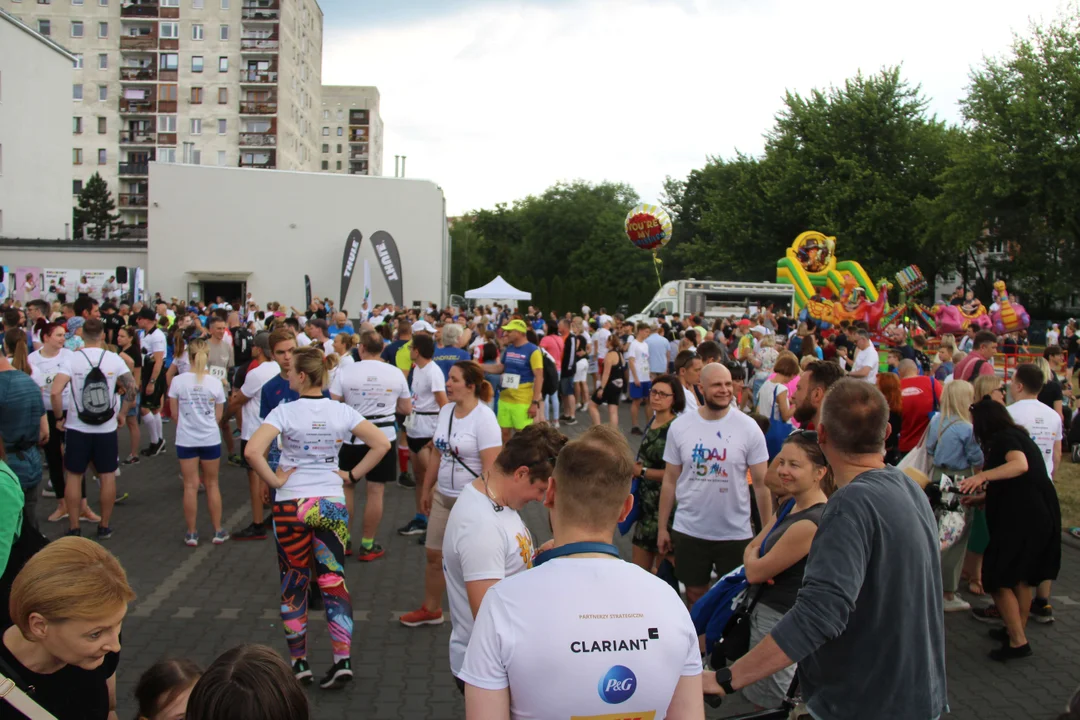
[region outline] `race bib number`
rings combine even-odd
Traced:
[[[218,366],[209,366],[208,371],[211,376],[220,380],[224,382],[227,377],[227,373],[225,368]]]
[[[501,387],[504,389],[517,389],[520,384],[520,374],[504,373],[502,376]]]
[[[55,378],[58,373],[47,373],[45,376],[45,387],[50,388]]]

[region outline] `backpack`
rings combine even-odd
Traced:
[[[88,425],[99,426],[104,424],[113,418],[115,414],[112,401],[112,394],[105,373],[101,371],[100,366],[106,353],[103,349],[97,365],[93,364],[81,349],[79,352],[91,366],[91,368],[84,381],[80,396],[82,403],[82,409],[75,400],[75,394],[72,395],[79,420]]]
[[[252,359],[252,345],[253,337],[251,332],[245,327],[241,325],[234,329],[233,334],[233,339],[234,357],[236,365],[247,365]]]
[[[560,373],[551,355],[545,350],[541,349],[543,360],[543,379],[542,396],[549,397],[559,392],[560,378]]]

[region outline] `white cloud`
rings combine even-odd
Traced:
[[[758,153],[786,89],[803,93],[902,62],[904,76],[931,97],[931,111],[952,122],[960,120],[956,102],[964,93],[970,68],[986,56],[1006,53],[1014,31],[1026,33],[1030,19],[1050,20],[1059,10],[1058,0],[912,0],[904,4],[845,0],[818,3],[681,0],[585,0],[572,4],[543,5],[505,2],[468,7],[453,14],[386,27],[342,27],[326,17],[323,82],[379,86],[386,132],[383,174],[392,175],[394,154],[408,155],[407,175],[435,179],[445,190],[451,215],[540,192],[560,179],[615,180],[632,184],[645,201],[657,199],[665,175],[683,176],[711,155],[730,156],[736,149]]]

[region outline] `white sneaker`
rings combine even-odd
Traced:
[[[943,600],[943,607],[945,613],[970,611],[971,607],[970,603],[955,595],[952,600]]]

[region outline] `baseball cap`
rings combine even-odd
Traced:
[[[737,324],[741,327],[749,327],[751,324],[750,320],[746,318],[742,318]]]
[[[258,347],[265,355],[269,355],[270,352],[269,333],[265,331],[260,331],[254,336],[253,343],[254,347]]]
[[[433,334],[435,333],[435,328],[430,323],[425,320],[419,320],[411,325],[411,329],[413,333],[420,332],[427,332]]]
[[[145,319],[153,321],[156,321],[157,317],[156,312],[148,307],[143,307],[137,315],[137,319]]]
[[[767,332],[766,327],[758,325],[751,328],[751,333],[757,333],[766,334]]]
[[[518,331],[524,333],[528,331],[528,328],[522,319],[514,319],[509,322],[500,329],[507,331]]]

